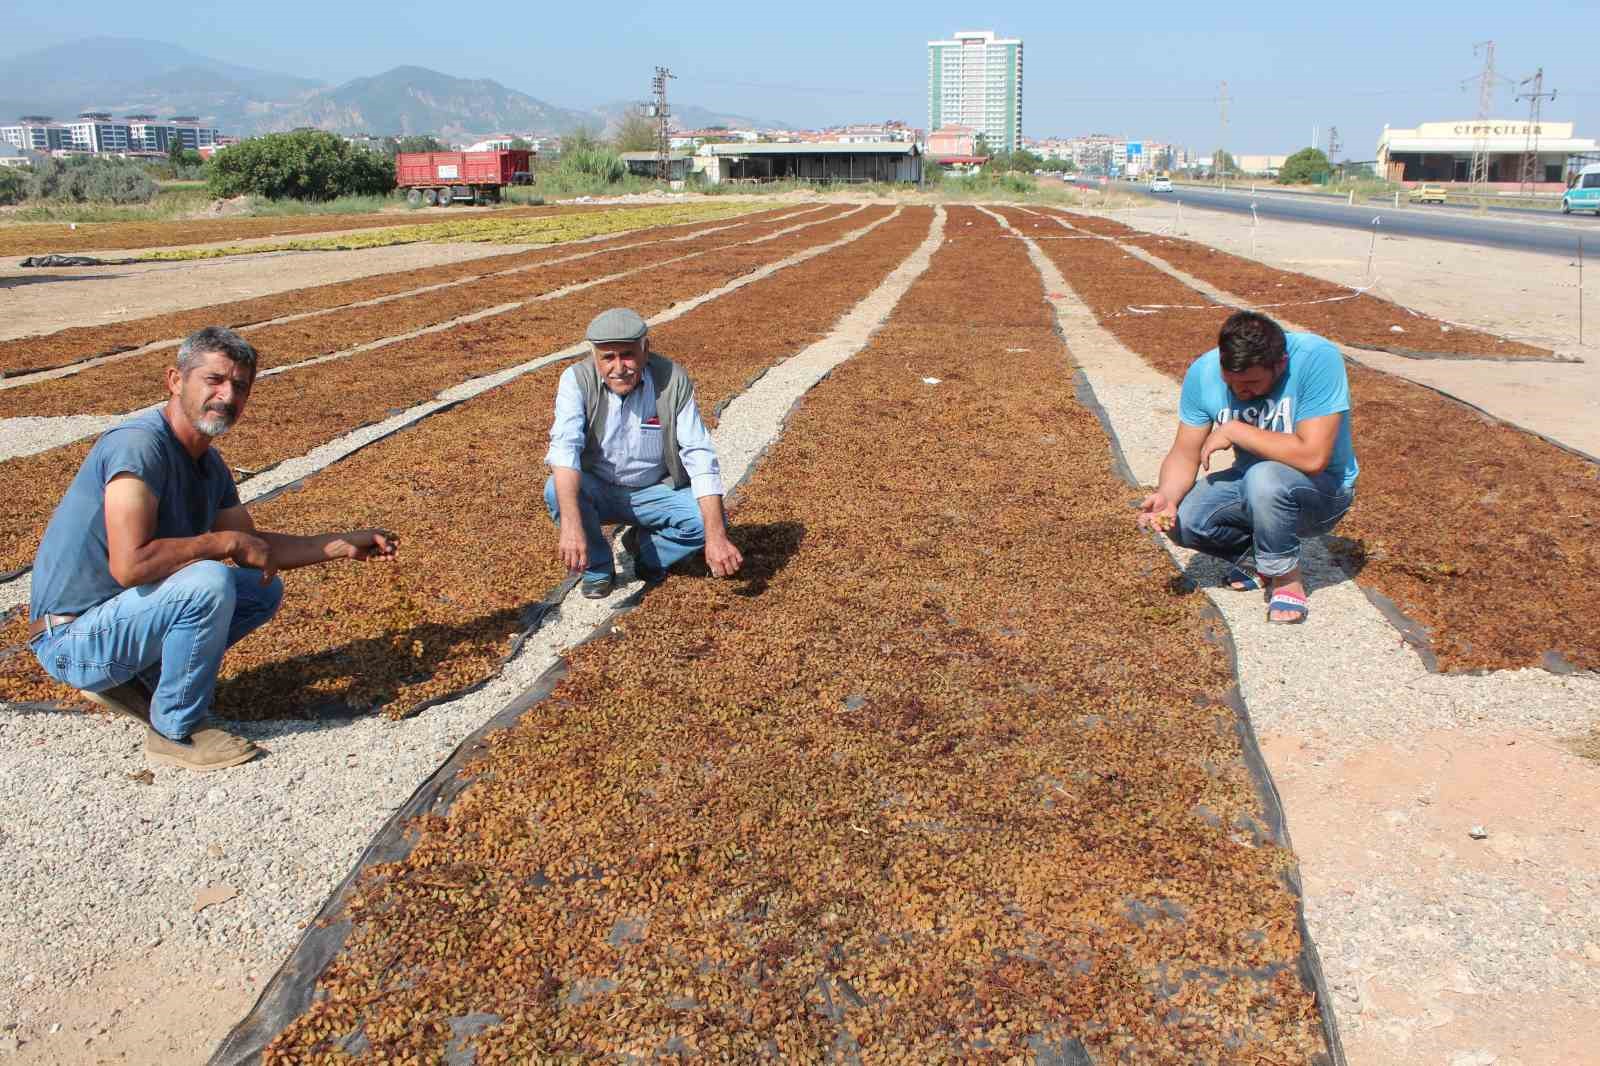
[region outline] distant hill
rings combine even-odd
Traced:
[[[120,113],[147,111],[165,116],[177,113],[197,113],[227,125],[236,125],[263,104],[298,99],[324,86],[319,81],[224,62],[169,43],[131,38],[94,37],[0,60],[0,86],[6,86],[1,106],[11,105],[0,117],[9,121],[21,112],[37,112],[68,119],[85,110],[109,110]]]
[[[277,110],[261,119],[261,128],[284,129],[307,125],[342,133],[403,134],[433,133],[448,141],[459,141],[495,132],[561,133],[595,121],[591,113],[557,107],[488,79],[462,79],[417,66],[402,66],[372,77],[360,78],[310,96],[295,107]]]
[[[586,109],[567,108],[545,102],[489,79],[463,79],[419,66],[404,66],[332,87],[314,80],[220,61],[172,44],[131,38],[95,37],[0,61],[0,122],[35,112],[66,120],[85,110],[105,110],[119,115],[145,112],[163,116],[194,114],[230,134],[248,135],[309,126],[343,134],[404,135],[432,133],[448,141],[465,142],[495,133],[562,134],[582,128],[601,133],[613,131],[634,104],[625,101]],[[750,128],[783,128],[787,125],[689,105],[673,104],[677,124],[688,129],[716,125]]]

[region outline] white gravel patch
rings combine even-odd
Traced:
[[[25,1033],[46,1022],[39,1014],[76,984],[115,962],[136,958],[160,941],[195,957],[224,952],[254,972],[271,973],[379,826],[467,735],[489,719],[638,590],[631,580],[604,602],[569,597],[555,618],[528,639],[500,675],[484,688],[398,723],[378,717],[236,724],[270,751],[268,757],[213,776],[153,767],[151,784],[135,780],[145,769],[138,728],[119,720],[8,708],[0,716],[0,778],[15,785],[0,792],[0,892],[0,1023],[17,1022]],[[727,480],[737,481],[781,430],[782,419],[805,390],[861,347],[927,263],[942,237],[942,210],[927,240],[824,338],[769,373],[725,410],[715,436]],[[656,323],[862,236],[887,218],[833,242],[772,264],[653,318]],[[316,452],[247,483],[251,497],[332,461]],[[538,366],[576,354],[576,347],[457,388],[481,392]],[[198,890],[225,885],[238,895],[197,913],[192,909]],[[6,596],[26,595],[26,578],[0,589]],[[426,404],[401,418],[422,416]]]

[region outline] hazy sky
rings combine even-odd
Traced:
[[[926,125],[926,42],[963,29],[987,29],[1024,39],[1024,132],[1027,136],[1104,132],[1211,149],[1219,139],[1218,83],[1226,79],[1231,100],[1226,145],[1235,152],[1287,152],[1310,143],[1313,127],[1338,126],[1347,158],[1371,159],[1380,127],[1474,116],[1478,93],[1459,84],[1482,67],[1472,43],[1492,37],[1502,73],[1520,80],[1541,65],[1558,98],[1544,107],[1547,120],[1577,120],[1579,136],[1600,136],[1600,52],[1592,3],[1527,0],[1515,4],[1313,3],[1260,2],[1107,4],[922,2],[905,15],[859,0],[774,5],[620,1],[607,4],[507,4],[485,17],[482,6],[401,1],[371,5],[279,0],[267,7],[168,0],[81,0],[71,5],[26,0],[5,19],[9,32],[0,50],[12,54],[91,35],[130,36],[170,41],[219,59],[337,82],[407,63],[459,76],[486,76],[559,106],[579,106],[646,95],[655,63],[673,69],[672,100],[809,126],[895,118]],[[1496,110],[1502,116],[1526,116],[1527,108],[1503,85]]]

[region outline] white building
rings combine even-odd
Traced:
[[[125,121],[115,121],[108,112],[82,112],[77,121],[66,124],[71,143],[68,147],[75,151],[93,154],[127,153],[130,149],[130,125]]]
[[[1019,39],[1000,39],[991,31],[961,31],[950,40],[928,41],[929,130],[952,125],[969,126],[983,135],[991,152],[1012,152],[1022,143],[1022,100],[1023,42]]]
[[[1533,182],[1559,192],[1563,187],[1570,160],[1600,152],[1600,144],[1593,138],[1576,138],[1572,122],[1542,122],[1536,126],[1523,119],[1463,120],[1424,123],[1413,129],[1392,129],[1385,125],[1377,146],[1377,172],[1391,180],[1410,182],[1469,182],[1474,152],[1481,147],[1486,154],[1488,184],[1495,185],[1519,185],[1525,158],[1531,154],[1535,159]]]
[[[71,136],[65,125],[56,122],[49,116],[32,115],[21,117],[16,125],[0,126],[0,140],[24,151],[43,152],[70,150],[72,146]]]

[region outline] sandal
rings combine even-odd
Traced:
[[[1225,577],[1225,581],[1230,589],[1241,592],[1254,591],[1262,587],[1254,574],[1238,566],[1231,566]]]
[[[1270,624],[1299,624],[1305,622],[1309,613],[1309,606],[1306,597],[1292,593],[1277,592],[1270,599],[1267,610],[1267,619]],[[1285,619],[1272,619],[1272,611],[1289,612],[1294,613],[1298,616]]]

